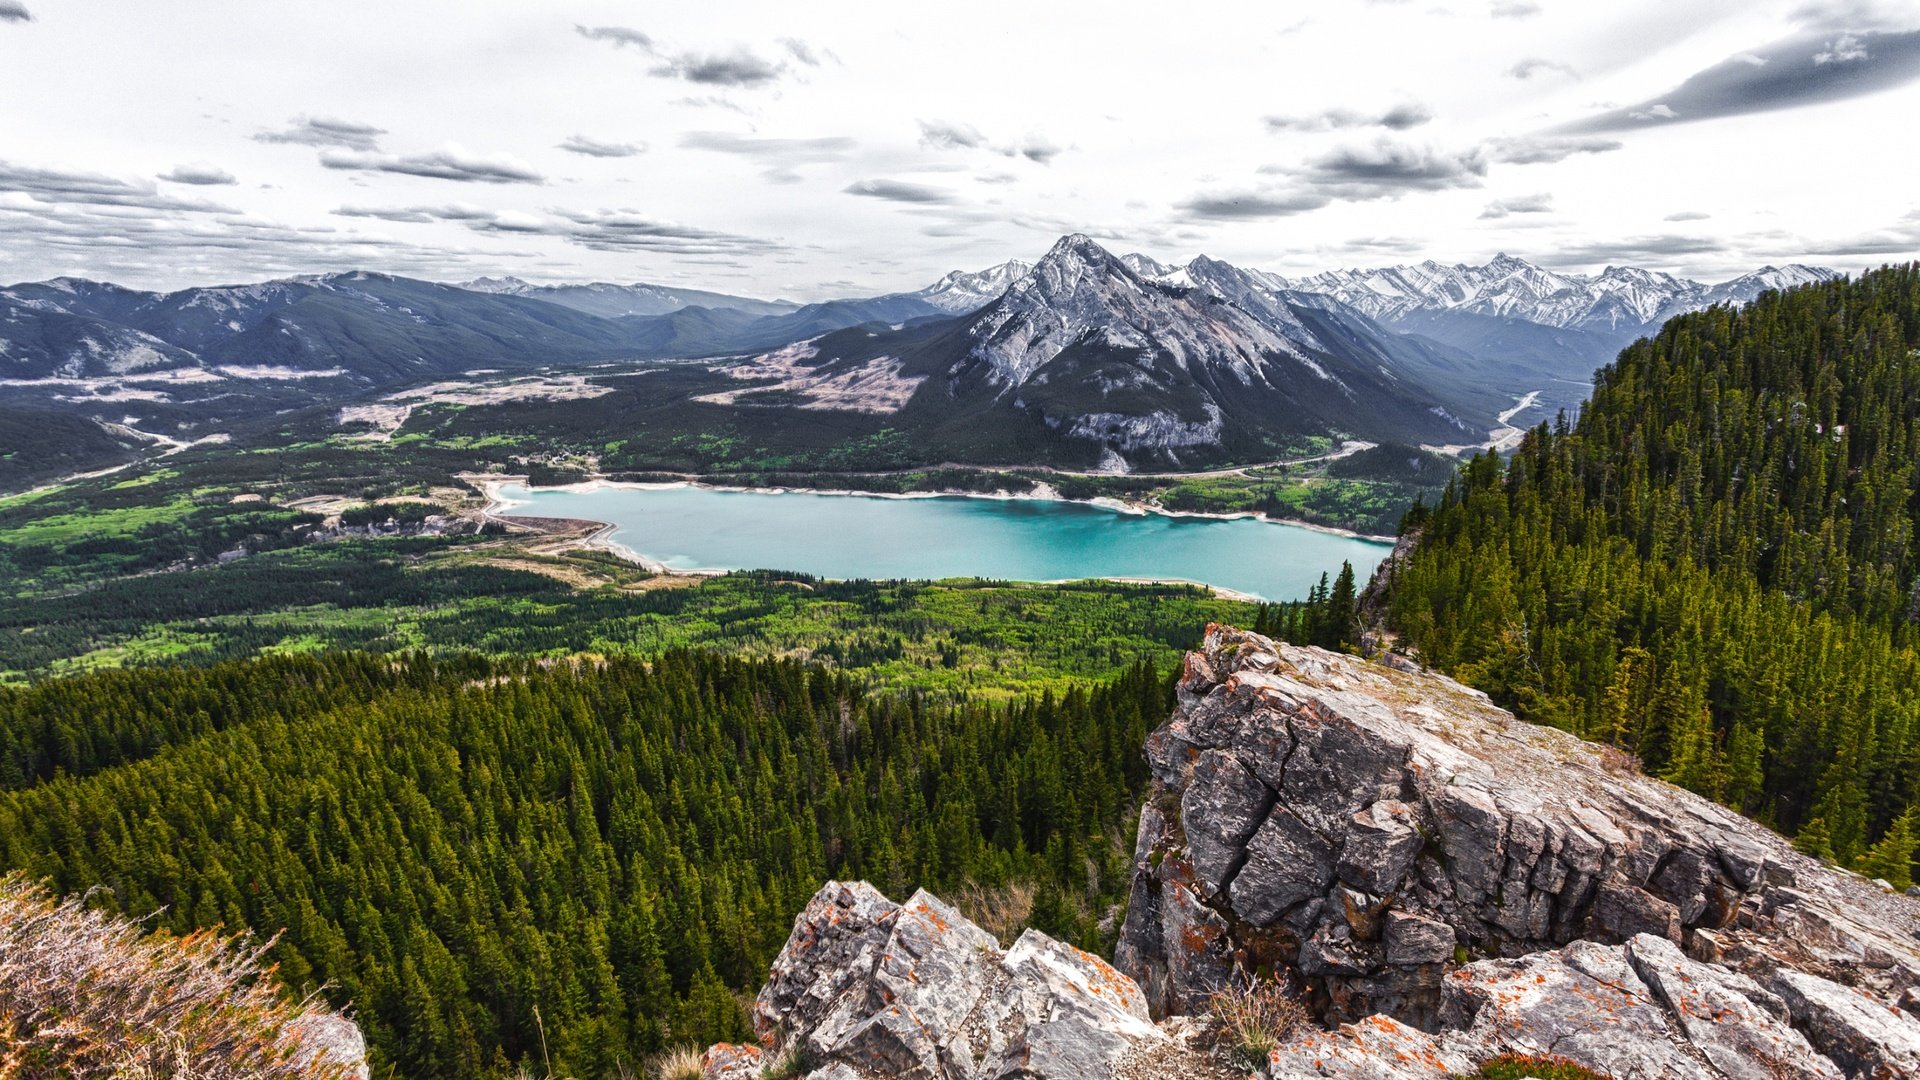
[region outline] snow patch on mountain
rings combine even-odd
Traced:
[[[962,314],[980,309],[1003,295],[1009,286],[1032,271],[1032,264],[1019,260],[1011,260],[977,272],[953,271],[934,284],[909,294],[948,314]]]
[[[1302,357],[1301,345],[1247,311],[1202,290],[1185,290],[1143,280],[1120,260],[1083,235],[1072,235],[1061,239],[1029,273],[1017,281],[968,329],[977,342],[970,356],[991,366],[994,380],[1008,387],[1019,386],[1065,349],[1092,336],[1111,345],[1157,356],[1188,372],[1204,367],[1229,370],[1243,385],[1262,379],[1270,355]]]
[[[1747,303],[1764,291],[1838,278],[1837,271],[1795,264],[1783,268],[1769,267],[1714,285],[1642,268],[1610,266],[1595,276],[1552,271],[1503,253],[1484,265],[1442,264],[1431,259],[1418,264],[1366,269],[1335,270],[1287,282],[1287,288],[1330,295],[1375,319],[1392,320],[1420,310],[1448,310],[1523,320],[1551,327],[1603,331],[1639,332],[1675,315],[1721,303]]]

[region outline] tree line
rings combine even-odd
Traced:
[[[974,912],[1007,928],[1025,923],[1100,949],[1127,888],[1132,819],[1147,780],[1139,746],[1170,708],[1170,681],[1146,662],[1124,668],[1110,684],[995,703],[866,692],[845,675],[795,661],[674,651],[653,659],[594,662],[343,654],[89,675],[0,693],[0,867],[21,869],[66,894],[103,886],[95,901],[174,933],[213,925],[283,934],[271,955],[291,988],[316,989],[355,1012],[373,1047],[377,1076],[496,1077],[549,1052],[555,1075],[603,1076],[666,1046],[748,1036],[740,995],[757,988],[799,908],[826,878],[866,878],[894,896],[922,886],[1008,909]]]
[[[1741,310],[1723,306],[1676,318],[1597,373],[1592,399],[1574,423],[1563,418],[1530,432],[1509,462],[1489,452],[1467,463],[1436,505],[1409,513],[1405,533],[1418,539],[1409,556],[1390,567],[1388,622],[1426,661],[1484,689],[1522,715],[1633,751],[1649,772],[1735,807],[1797,837],[1803,849],[1904,885],[1911,870],[1915,806],[1920,790],[1920,662],[1914,635],[1920,606],[1914,538],[1920,506],[1920,263],[1762,296]]]

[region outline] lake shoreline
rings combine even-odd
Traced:
[[[1112,498],[1068,499],[1043,482],[1034,493],[958,491],[874,492],[788,487],[760,487],[712,484],[691,480],[657,481],[618,481],[601,475],[571,484],[533,487],[524,475],[468,475],[463,478],[481,488],[486,500],[481,519],[526,527],[511,511],[529,503],[508,497],[503,490],[512,485],[528,490],[588,494],[606,490],[652,491],[694,489],[729,493],[835,495],[898,500],[945,498],[969,498],[1000,502],[1031,501],[1091,506],[1130,516],[1160,515],[1164,517],[1229,521],[1247,519],[1290,526],[1327,535],[1376,543],[1392,543],[1391,538],[1366,536],[1352,531],[1270,518],[1254,512],[1220,513],[1173,511]],[[592,518],[568,517],[560,520],[578,522],[592,531],[572,545],[580,549],[604,551],[658,575],[701,580],[734,572],[741,568],[678,568],[612,539],[619,525]],[[1081,581],[1108,581],[1125,584],[1183,585],[1205,589],[1219,598],[1250,603],[1267,603],[1269,599],[1251,592],[1209,582],[1177,576],[1091,575],[1073,577],[1028,579],[1029,584],[1058,585]]]
[[[952,489],[900,492],[882,492],[790,486],[763,486],[719,484],[692,478],[663,481],[618,481],[604,474],[593,474],[584,480],[568,484],[534,487],[525,475],[469,475],[464,478],[480,487],[489,501],[483,515],[498,516],[497,506],[508,505],[499,495],[499,488],[516,483],[529,489],[585,494],[607,489],[664,490],[684,488],[733,493],[819,495],[901,500],[941,498],[969,498],[996,501],[1041,501],[1098,507],[1122,514],[1208,520],[1253,520],[1294,527],[1333,536],[1384,544],[1394,544],[1398,537],[1370,534],[1302,520],[1272,516],[1256,511],[1213,512],[1172,510],[1139,500],[1101,496],[1089,499],[1075,499],[1061,495],[1053,485],[1039,481],[1032,492],[1022,493],[1004,491],[984,492]]]

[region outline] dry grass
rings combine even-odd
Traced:
[[[703,1073],[702,1051],[691,1047],[682,1047],[662,1053],[653,1063],[653,1074],[656,1080],[701,1080]]]
[[[1032,882],[1016,882],[990,888],[969,881],[955,893],[953,901],[955,907],[972,922],[992,935],[1004,946],[1008,945],[1027,923],[1034,905],[1035,891]]]
[[[1306,1009],[1280,985],[1272,981],[1249,980],[1245,985],[1238,983],[1211,996],[1208,1009],[1226,1049],[1251,1069],[1266,1065],[1271,1052],[1281,1046],[1293,1032],[1309,1023],[1310,1017]]]
[[[138,924],[85,908],[81,897],[61,900],[18,874],[0,878],[0,1080],[95,1076],[147,1080],[271,1080],[296,1077],[316,1080],[353,1077],[358,1066],[321,1053],[315,1035],[346,1032],[346,1023],[315,1001],[288,1002],[261,960],[271,944],[199,932],[179,938],[145,934]]]

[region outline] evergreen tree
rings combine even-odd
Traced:
[[[1856,869],[1868,878],[1885,880],[1897,891],[1903,892],[1913,885],[1913,864],[1916,848],[1920,848],[1920,822],[1916,822],[1916,809],[1910,806],[1892,822],[1879,840],[1860,857]]]

